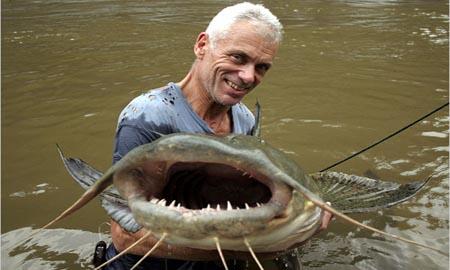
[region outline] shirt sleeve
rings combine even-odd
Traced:
[[[167,134],[172,133],[173,120],[172,119],[172,112],[161,102],[159,97],[151,96],[152,99],[149,98],[149,93],[138,97],[133,100],[129,104],[121,113],[119,117],[118,124],[115,137],[113,159],[113,164],[121,159],[131,150],[141,145],[149,143],[159,138],[161,134]]]
[[[113,156],[113,164],[120,160],[124,156],[130,151],[136,147],[145,144],[149,143],[152,141],[149,137],[145,132],[138,128],[130,126],[120,126],[116,133],[115,144],[115,148]]]

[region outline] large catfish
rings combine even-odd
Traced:
[[[308,175],[292,160],[282,152],[272,147],[259,137],[259,109],[254,136],[238,135],[233,134],[223,137],[200,134],[186,134],[180,133],[165,135],[151,143],[136,147],[103,174],[80,159],[66,158],[60,152],[66,167],[71,175],[87,190],[77,202],[45,227],[74,212],[99,194],[109,215],[125,228],[135,231],[142,227],[150,231],[145,235],[160,239],[150,253],[163,242],[171,245],[202,250],[217,250],[226,268],[222,251],[249,251],[259,265],[255,254],[268,253],[276,254],[290,249],[313,236],[320,225],[323,210],[329,211],[338,217],[381,234],[387,234],[349,218],[346,213],[371,211],[397,204],[413,196],[427,181],[419,181],[403,185],[335,172],[325,172]],[[133,226],[125,215],[129,206],[136,222]],[[423,246],[412,241],[389,235],[395,238]]]

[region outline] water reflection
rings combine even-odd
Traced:
[[[99,234],[78,230],[58,229],[44,230],[22,245],[16,247],[17,243],[26,239],[28,236],[37,231],[27,227],[11,231],[2,235],[2,269],[31,269],[35,270],[66,269],[92,269],[90,265],[92,258],[93,248],[100,237],[102,239],[107,239],[107,235]]]

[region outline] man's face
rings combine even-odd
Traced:
[[[201,85],[215,102],[227,106],[231,106],[241,101],[243,97],[259,84],[267,71],[271,66],[274,57],[278,48],[278,44],[268,41],[257,32],[252,25],[244,22],[238,22],[233,25],[225,38],[218,40],[213,49],[206,34],[200,35],[196,45],[196,53],[198,60],[200,81]]]

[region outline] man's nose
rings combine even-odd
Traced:
[[[255,75],[255,69],[254,65],[250,64],[249,64],[242,66],[242,67],[239,73],[239,75],[240,79],[246,84],[253,84],[255,81],[256,80]]]

